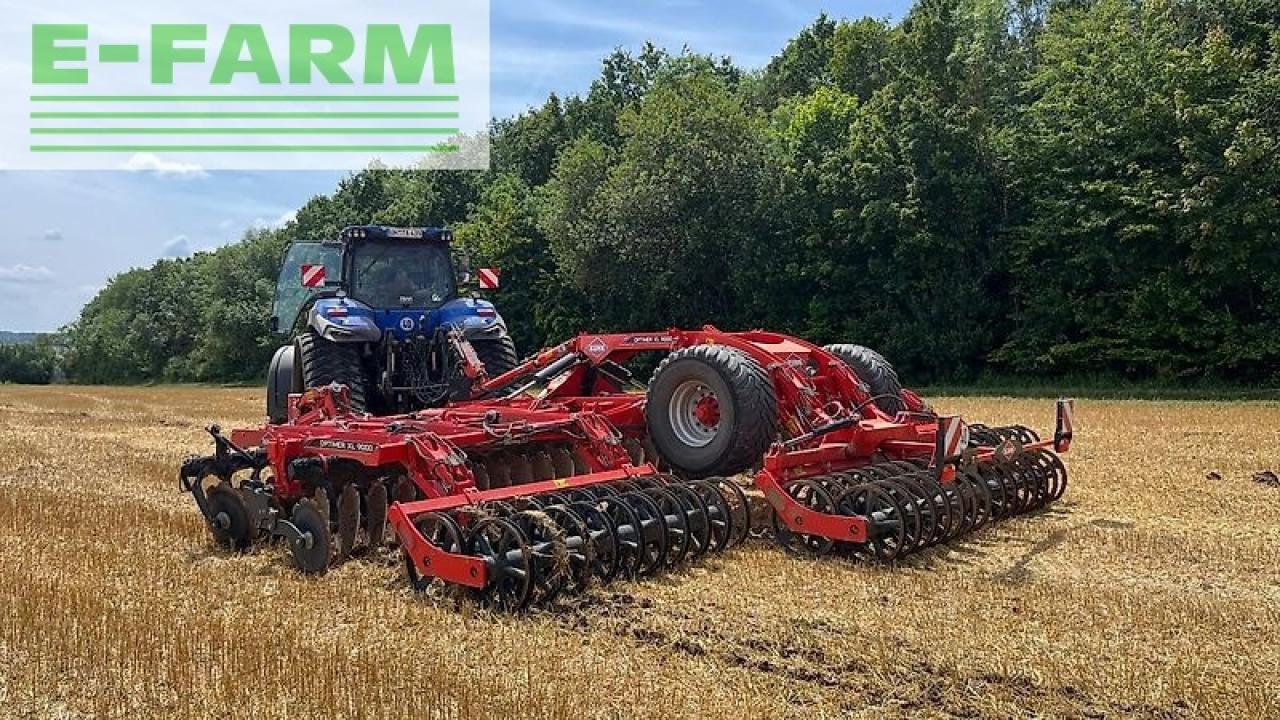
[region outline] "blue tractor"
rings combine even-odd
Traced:
[[[267,414],[272,423],[286,422],[288,394],[337,382],[348,386],[353,410],[378,414],[406,412],[469,397],[474,380],[466,375],[463,344],[469,343],[489,378],[507,371],[517,364],[516,349],[504,322],[492,303],[459,290],[471,280],[464,261],[455,261],[451,232],[443,228],[346,227],[336,240],[291,243],[284,256],[273,306],[272,329],[292,340],[275,351],[268,373]]]

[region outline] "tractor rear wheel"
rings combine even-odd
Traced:
[[[879,353],[866,347],[853,344],[835,344],[824,346],[824,350],[840,358],[868,386],[877,408],[892,416],[906,408],[901,398],[902,387],[896,372],[890,363]]]
[[[656,369],[647,391],[646,416],[649,435],[660,456],[673,468],[691,477],[728,476],[742,472],[757,464],[777,437],[779,424],[777,396],[768,373],[751,357],[735,349],[717,345],[698,345],[677,350],[668,355]]]
[[[299,335],[295,343],[294,358],[301,368],[302,388],[307,389],[326,386],[336,382],[348,386],[351,411],[362,413],[367,411],[366,380],[358,346],[329,341],[310,331]]]
[[[473,350],[483,366],[488,379],[492,379],[512,369],[519,363],[514,341],[508,336],[491,339],[473,339],[469,341]],[[454,401],[463,401],[471,399],[473,390],[471,381],[462,373],[460,365],[455,368],[450,380],[449,398]]]
[[[484,366],[487,376],[492,379],[513,369],[518,363],[517,351],[513,341],[508,335],[494,339],[477,339],[471,341],[472,346],[478,357]]]

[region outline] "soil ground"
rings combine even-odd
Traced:
[[[1280,466],[1280,405],[1273,403],[1081,401],[1067,495],[1049,511],[1004,523],[889,567],[796,558],[761,540],[653,581],[615,584],[557,608],[515,616],[495,615],[444,597],[413,595],[391,555],[346,563],[317,579],[292,572],[278,546],[236,556],[213,546],[189,496],[179,494],[175,472],[185,455],[209,450],[203,424],[244,425],[260,414],[260,391],[253,389],[0,387],[0,717],[348,718],[593,717],[1278,717],[1280,709],[1280,490],[1253,482],[1253,473]],[[1023,422],[1045,430],[1053,415],[1049,399],[934,398],[935,405],[989,423]]]

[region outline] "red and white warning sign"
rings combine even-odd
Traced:
[[[325,265],[320,265],[305,264],[301,266],[301,283],[303,287],[314,288],[324,286],[326,280]]]
[[[490,290],[499,288],[501,272],[498,268],[481,268],[477,270],[479,287],[482,289]]]
[[[1074,423],[1074,399],[1062,398],[1057,401],[1057,417],[1054,447],[1057,452],[1066,452],[1071,445]]]
[[[942,451],[942,458],[947,458],[959,456],[961,452],[969,445],[969,430],[967,425],[959,416],[950,416],[938,419],[943,434]]]
[[[1059,401],[1060,428],[1059,432],[1064,435],[1069,436],[1073,433],[1074,417],[1074,399],[1065,399]]]

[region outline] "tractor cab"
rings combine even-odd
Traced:
[[[276,332],[290,333],[303,311],[314,302],[330,298],[337,300],[330,308],[342,308],[373,320],[374,325],[400,335],[417,330],[419,316],[458,298],[458,283],[470,279],[466,268],[457,269],[450,247],[452,235],[448,230],[433,228],[400,228],[377,226],[361,226],[345,228],[337,240],[292,243],[287,250],[277,283],[272,322]],[[406,318],[415,325],[405,332]]]
[[[376,411],[402,411],[441,404],[457,393],[456,358],[451,357],[447,335],[456,330],[470,343],[490,374],[503,372],[516,363],[515,350],[504,323],[491,302],[475,297],[462,297],[459,286],[471,280],[465,261],[454,256],[449,229],[354,226],[343,229],[336,239],[290,244],[281,265],[273,306],[272,330],[293,338],[293,344],[280,348],[269,372],[268,415],[276,421],[283,417],[289,392],[338,382],[348,386],[358,408]]]

